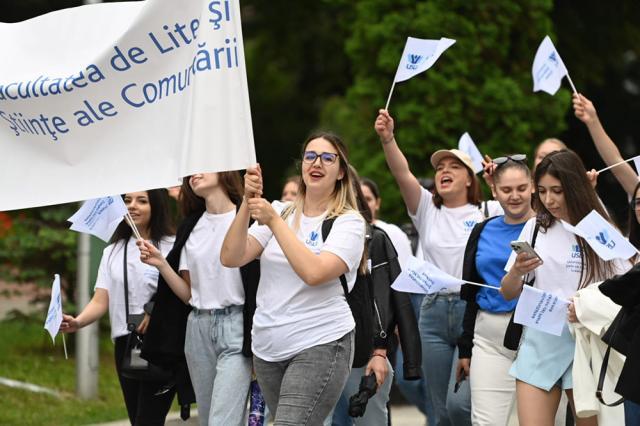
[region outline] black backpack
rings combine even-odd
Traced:
[[[374,332],[373,321],[373,296],[371,282],[371,277],[368,271],[363,274],[359,270],[351,293],[349,292],[345,275],[340,275],[340,281],[347,301],[350,307],[355,323],[355,352],[352,366],[355,368],[363,367],[367,364],[373,351]],[[323,241],[326,241],[336,218],[325,219],[322,224],[322,235]],[[367,245],[366,241],[370,240],[371,234],[370,227],[367,225],[367,234],[365,237],[365,250]]]

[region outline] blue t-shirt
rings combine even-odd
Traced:
[[[504,216],[500,216],[488,222],[482,231],[479,240],[476,255],[476,269],[485,283],[499,287],[502,279],[506,273],[504,269],[512,250],[509,243],[518,239],[526,222],[518,224],[508,224],[504,222]],[[482,310],[495,313],[514,311],[518,299],[507,301],[498,291],[480,287],[476,297],[476,302]]]

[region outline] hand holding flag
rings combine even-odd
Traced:
[[[384,110],[388,110],[388,108],[395,84],[409,79],[416,75],[425,71],[431,67],[437,60],[441,54],[457,41],[443,37],[439,40],[423,39],[408,37],[394,79]]]
[[[546,36],[541,43],[536,53],[532,69],[532,74],[534,82],[534,86],[533,91],[536,92],[541,90],[553,95],[557,92],[560,87],[562,78],[566,76],[571,86],[574,93],[578,93],[569,75],[566,67],[550,38]]]
[[[543,291],[532,286],[524,285],[516,306],[514,317],[514,322],[520,324],[554,335],[560,336],[565,325],[568,311],[569,301],[560,298],[548,292]]]

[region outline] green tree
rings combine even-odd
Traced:
[[[418,176],[430,174],[429,156],[437,149],[456,147],[459,136],[465,131],[469,131],[482,152],[494,156],[516,152],[530,152],[532,146],[542,139],[559,133],[565,128],[564,117],[569,105],[570,92],[564,88],[554,97],[532,92],[531,66],[536,49],[546,34],[554,37],[550,15],[553,5],[551,0],[471,2],[463,0],[434,0],[430,2],[370,0],[363,0],[356,3],[354,17],[345,49],[354,74],[353,83],[344,96],[335,98],[325,105],[321,121],[344,136],[350,146],[353,160],[362,174],[371,177],[380,184],[385,200],[383,207],[387,216],[398,220],[403,211],[400,195],[386,166],[383,154],[372,126],[379,107],[383,108],[407,36],[431,39],[445,37],[454,38],[458,42],[444,53],[432,69],[396,86],[389,110],[396,121],[396,137],[414,172]]]

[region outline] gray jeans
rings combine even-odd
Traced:
[[[336,404],[349,375],[354,353],[354,332],[351,331],[338,340],[306,349],[289,360],[278,362],[268,362],[254,356],[254,367],[267,404],[275,418],[274,426],[298,426],[303,425],[320,426]]]
[[[232,306],[227,308],[205,312],[192,311],[188,316],[185,344],[185,355],[196,398],[199,419],[202,426],[211,425],[239,426],[247,424],[245,414],[251,375],[251,359],[242,355],[243,333],[243,319],[242,306]]]

